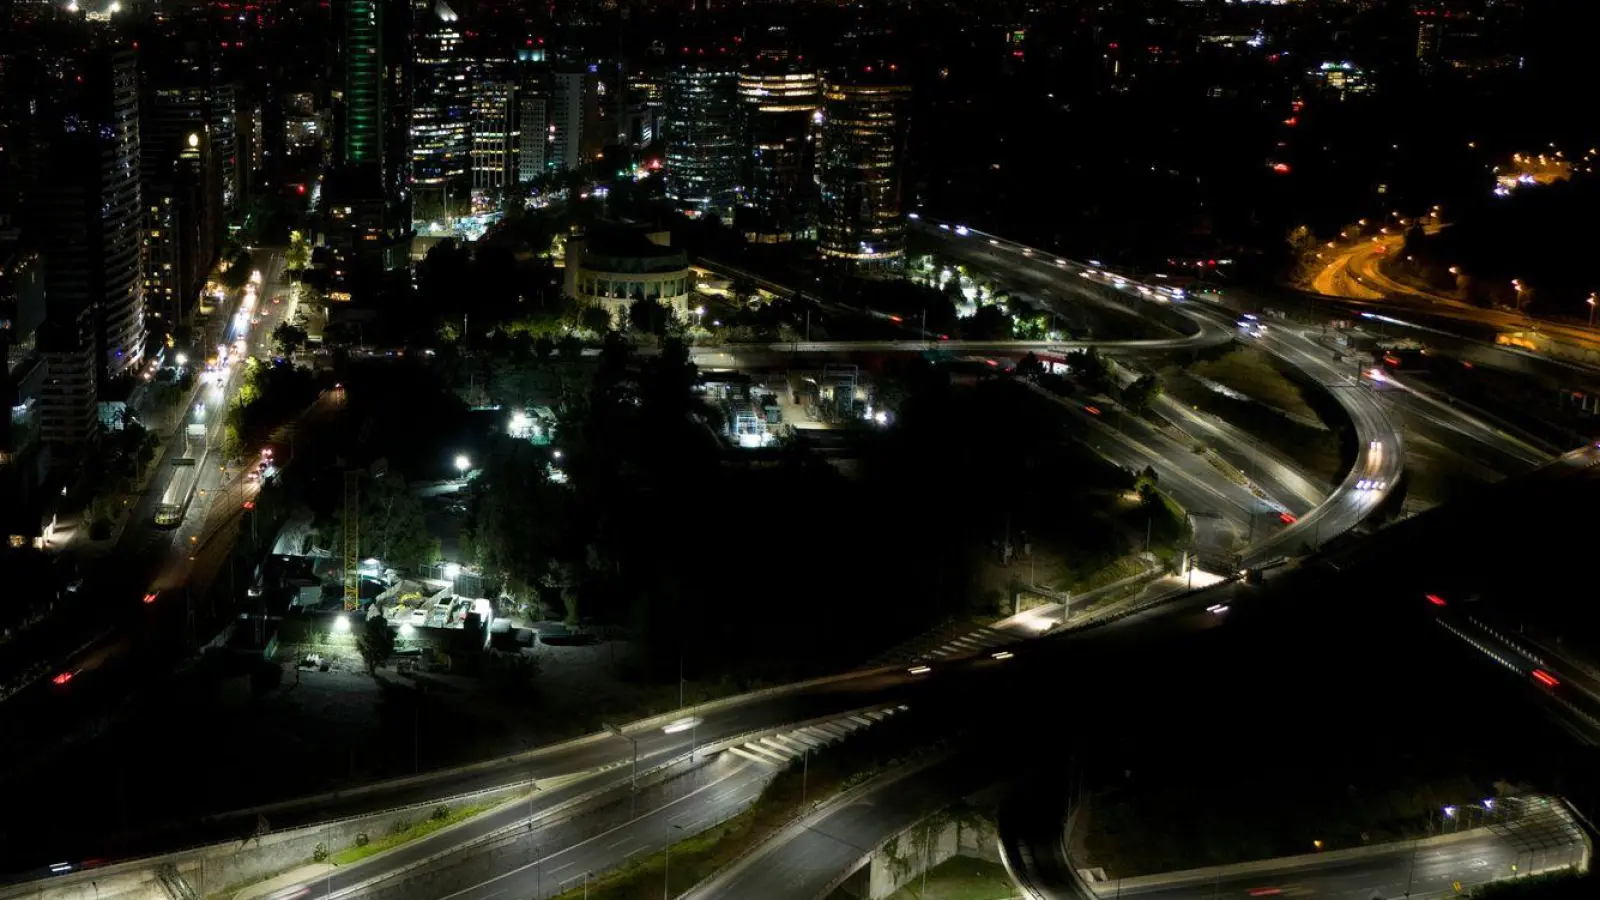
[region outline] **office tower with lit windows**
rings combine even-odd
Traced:
[[[473,85],[471,136],[471,159],[472,187],[475,192],[499,192],[517,181],[518,172],[516,156],[520,149],[519,111],[519,92],[517,82],[489,76]]]
[[[666,139],[666,195],[683,211],[692,216],[716,215],[727,221],[735,205],[739,166],[737,132],[737,72],[722,63],[686,62],[669,72],[663,133]]]
[[[865,66],[828,78],[824,84],[817,167],[820,196],[818,243],[822,257],[863,275],[886,274],[903,269],[905,224],[902,195],[911,88],[890,65]]]
[[[471,104],[469,72],[457,14],[442,0],[418,0],[416,11],[411,121],[411,178],[419,216],[431,217],[432,211],[460,204],[465,199],[469,154],[469,131]]]
[[[734,220],[740,232],[752,243],[776,243],[808,238],[814,234],[815,190],[812,174],[815,120],[821,104],[821,82],[818,73],[782,59],[758,58],[738,73],[740,181],[741,201]]]

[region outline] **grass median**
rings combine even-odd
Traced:
[[[933,734],[902,713],[839,743],[814,752],[805,768],[798,761],[777,775],[748,810],[714,827],[674,844],[669,850],[635,858],[622,867],[593,878],[586,889],[581,885],[560,895],[558,900],[587,897],[591,900],[657,900],[666,887],[667,896],[678,896],[777,833],[803,811],[801,807],[815,805],[933,750]]]
[[[414,823],[400,823],[387,834],[356,845],[332,854],[329,861],[338,866],[344,866],[426,836],[449,826],[473,817],[490,809],[497,804],[491,803],[482,803],[453,808],[443,805],[434,808],[429,817]]]

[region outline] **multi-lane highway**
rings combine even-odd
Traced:
[[[551,779],[606,768],[612,784],[625,777],[615,767],[630,756],[633,745],[622,739],[597,739],[540,751],[525,759],[500,761],[466,771],[446,773],[361,794],[284,804],[146,835],[150,849],[235,833],[239,825],[266,813],[278,828],[304,824],[381,805],[424,801],[528,778]],[[744,732],[885,703],[918,702],[929,682],[927,675],[895,670],[856,675],[775,697],[756,698],[725,708],[688,712],[702,721],[691,731],[668,731],[656,726],[635,730],[642,765],[656,763],[687,751],[690,747]],[[546,872],[588,872],[669,841],[684,826],[712,817],[758,780],[756,771],[729,760],[720,764],[718,787],[683,799],[665,829],[657,822],[626,823],[610,842],[587,842],[569,859],[559,859],[559,852],[529,849],[535,894]],[[1299,520],[1312,522],[1323,540],[1369,513],[1381,492],[1357,487],[1361,480],[1387,481],[1398,474],[1399,444],[1396,436],[1392,454],[1369,443],[1342,489]],[[1065,640],[1102,640],[1137,625],[1155,629],[1192,627],[1191,620],[1208,618],[1205,608],[1219,600],[1201,596],[1146,610]],[[1370,387],[1338,381],[1342,375],[1307,337],[1288,332],[1266,336],[1261,342],[1355,398],[1371,395]],[[335,874],[330,884],[335,893],[397,868],[405,854],[388,854]],[[416,852],[437,853],[461,841],[489,834],[497,822],[486,820],[417,844]],[[1231,340],[1231,321],[1201,312],[1197,335],[1158,340],[1180,347],[1220,334]],[[1386,423],[1376,402],[1356,400],[1352,417],[1365,434],[1383,433]],[[1267,537],[1267,547],[1258,549],[1259,558],[1294,552],[1305,537],[1289,543],[1290,527]],[[1018,638],[1037,633],[1050,625],[1048,610],[1021,618],[1012,625]],[[885,352],[926,349],[925,342],[875,342],[870,346],[852,346],[847,352]],[[891,815],[852,825],[853,843],[891,826]],[[826,352],[835,345],[780,344],[751,351],[757,353]],[[1014,354],[1030,348],[1011,343],[964,347],[964,352]],[[964,663],[939,664],[936,682],[962,675]],[[1124,349],[1154,349],[1148,341],[1129,341]],[[561,796],[555,792],[536,800],[535,810]],[[122,855],[146,848],[130,845],[117,848]],[[772,865],[785,866],[791,857],[778,855]],[[478,883],[466,887],[471,890],[495,891]],[[1220,588],[1223,596],[1236,588]]]
[[[1498,811],[1457,810],[1461,819],[1483,817],[1493,823],[1420,840],[1376,847],[1159,875],[1086,882],[1065,855],[1059,816],[1027,834],[1003,828],[1002,839],[1008,865],[1030,900],[1088,900],[1119,897],[1180,900],[1202,896],[1209,898],[1314,897],[1324,900],[1450,897],[1492,881],[1550,871],[1586,863],[1588,849],[1583,829],[1558,801],[1532,796],[1501,799]]]
[[[1319,260],[1321,267],[1313,277],[1311,288],[1317,293],[1339,298],[1357,306],[1403,306],[1436,318],[1474,324],[1500,331],[1520,331],[1535,330],[1588,350],[1600,349],[1600,332],[1579,326],[1534,319],[1522,313],[1474,306],[1448,296],[1427,291],[1389,277],[1381,269],[1381,260],[1404,249],[1404,237],[1390,234],[1324,250]]]
[[[1278,519],[1284,526],[1257,535],[1252,527],[1245,536],[1253,541],[1240,555],[1247,566],[1299,555],[1303,547],[1315,547],[1355,526],[1371,514],[1397,485],[1404,463],[1400,432],[1354,369],[1333,364],[1331,355],[1296,330],[1269,326],[1248,339],[1325,385],[1351,418],[1357,437],[1356,464],[1332,493],[1301,515]],[[1231,314],[1166,288],[1140,283],[1089,264],[1064,260],[972,229],[929,231],[943,239],[947,250],[959,258],[1005,267],[1010,274],[1022,274],[1064,296],[1076,296],[1088,302],[1111,305],[1131,315],[1145,314],[1157,321],[1186,320],[1193,323],[1194,335],[1222,334],[1224,340],[1233,340],[1238,330]],[[1253,492],[1244,504],[1247,520],[1257,520],[1262,510]],[[1270,515],[1290,509],[1280,498],[1269,502]],[[1282,493],[1292,500],[1299,492],[1286,484]],[[1176,456],[1168,452],[1163,461],[1170,466]],[[1215,491],[1226,494],[1230,488],[1215,484]]]

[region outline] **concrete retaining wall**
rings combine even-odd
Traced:
[[[881,900],[920,877],[923,872],[960,855],[999,863],[998,841],[994,823],[986,818],[964,822],[943,813],[938,813],[903,831],[887,841],[872,853],[867,864],[867,900]]]
[[[156,860],[135,861],[19,886],[0,894],[6,900],[179,900],[190,895],[200,898],[222,895],[297,867],[312,864],[317,844],[325,844],[331,854],[357,846],[357,834],[366,834],[372,841],[384,837],[393,829],[426,820],[440,803],[434,802],[311,827],[288,830],[195,849]],[[498,804],[526,794],[527,782],[453,799],[447,804],[456,809],[464,805]]]

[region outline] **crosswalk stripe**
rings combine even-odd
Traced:
[[[766,758],[749,752],[739,747],[731,747],[728,751],[745,759],[765,765],[773,765],[772,760]]]
[[[789,761],[788,757],[776,753],[758,744],[752,743],[748,743],[743,746],[743,749],[751,753],[779,764],[785,764]]]

